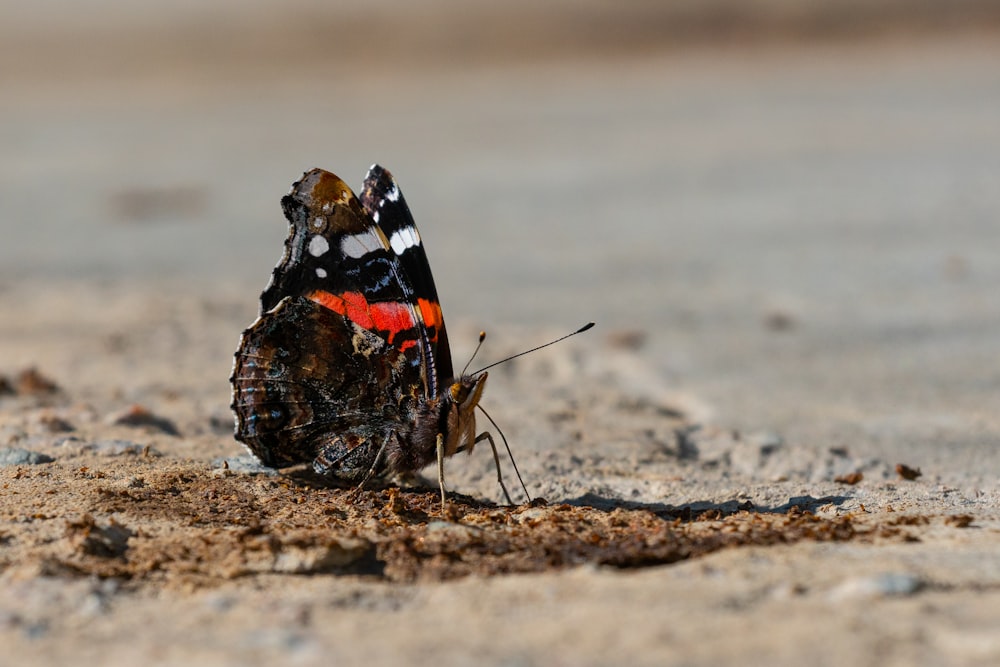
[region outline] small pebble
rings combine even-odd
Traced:
[[[180,435],[178,429],[171,420],[153,413],[147,408],[138,404],[134,404],[120,412],[109,416],[108,420],[111,424],[146,428],[161,432],[168,435]]]
[[[41,453],[15,447],[7,447],[5,448],[0,448],[0,466],[34,465],[53,462],[55,458]]]
[[[864,477],[862,472],[858,471],[854,471],[843,475],[840,475],[834,478],[834,482],[850,485],[855,485],[862,481]]]
[[[75,427],[69,421],[51,413],[44,413],[37,417],[37,424],[44,430],[49,433],[64,433],[74,431]]]
[[[30,367],[20,372],[15,379],[15,384],[17,393],[22,395],[43,394],[51,394],[59,391],[58,385],[53,381],[39,372],[36,368]]]
[[[275,557],[269,571],[291,574],[312,574],[332,571],[349,565],[371,553],[375,547],[363,538],[345,538],[333,539],[327,544],[308,546],[283,545]]]
[[[102,440],[83,444],[81,448],[84,451],[95,453],[102,456],[145,455],[160,456],[160,453],[146,445],[126,440],[116,439]]]
[[[917,575],[906,573],[884,573],[871,576],[854,578],[845,581],[829,592],[831,600],[862,599],[868,599],[890,597],[900,597],[912,595],[923,589],[927,584]]]
[[[228,471],[230,473],[237,473],[251,475],[276,475],[277,471],[260,463],[256,458],[248,454],[220,458],[213,460],[212,465],[213,469]]]
[[[898,475],[905,480],[912,481],[922,476],[922,471],[918,468],[913,468],[905,464],[900,463],[896,465],[895,469]]]

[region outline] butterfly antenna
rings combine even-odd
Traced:
[[[513,355],[501,360],[488,365],[478,370],[474,375],[476,375],[488,369],[544,348],[559,342],[573,336],[584,332],[592,328],[596,323],[590,322],[575,331],[538,346]],[[485,332],[482,332],[480,338],[480,347],[485,337]],[[466,368],[469,368],[467,363]],[[479,348],[477,347],[477,353]]]
[[[532,499],[522,478],[513,456],[507,440],[504,434],[496,422],[482,406],[477,404],[477,406],[480,410],[488,419],[499,434],[503,442],[516,475],[528,502],[532,502]],[[502,476],[500,471],[499,458],[491,437],[489,439],[497,468],[498,480],[509,504],[513,505],[508,492],[502,481]]]
[[[477,346],[474,351],[472,355],[465,366],[462,371],[461,376],[465,376],[468,369],[474,359],[480,350],[484,342],[486,335],[486,331],[481,331],[479,335],[479,340]]]

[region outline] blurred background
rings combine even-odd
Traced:
[[[628,342],[666,385],[689,391],[713,407],[717,420],[739,428],[780,430],[786,437],[828,448],[863,441],[872,448],[906,445],[944,466],[955,450],[994,446],[1000,429],[995,409],[1000,377],[1000,2],[984,0],[837,0],[567,0],[493,3],[376,1],[346,5],[320,1],[206,0],[165,3],[44,1],[0,4],[0,282],[7,319],[38,289],[88,286],[159,290],[168,283],[175,299],[230,297],[241,324],[249,323],[287,231],[277,201],[305,169],[321,165],[357,188],[369,164],[379,162],[396,174],[422,232],[449,322],[499,332],[517,325],[567,331],[590,319],[599,322],[595,335]]]

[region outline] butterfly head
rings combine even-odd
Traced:
[[[454,381],[447,390],[450,401],[447,417],[447,429],[448,437],[446,445],[446,455],[450,456],[459,451],[472,451],[476,438],[476,429],[475,410],[483,394],[488,374],[484,372],[477,375],[465,375]]]

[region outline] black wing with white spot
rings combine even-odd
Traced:
[[[431,269],[415,222],[397,183],[390,172],[376,163],[369,169],[360,198],[361,205],[370,217],[380,228],[388,240],[390,249],[397,256],[408,283],[413,287],[416,310],[423,315],[424,324],[433,353],[432,357],[440,387],[446,386],[454,378],[450,349]]]

